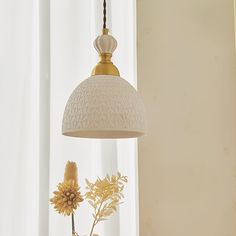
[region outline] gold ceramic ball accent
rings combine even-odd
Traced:
[[[113,36],[109,35],[108,34],[108,29],[104,29],[103,32],[103,34],[97,37],[94,42],[94,46],[100,56],[100,60],[98,64],[95,67],[92,72],[92,75],[111,75],[118,76],[120,75],[119,71],[116,66],[112,63],[111,58],[113,53],[117,47],[117,42],[115,38]]]

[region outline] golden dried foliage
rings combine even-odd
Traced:
[[[53,207],[61,214],[69,216],[70,215],[76,210],[79,205],[79,203],[83,201],[83,199],[81,193],[79,192],[79,188],[77,180],[77,168],[76,163],[70,162],[68,162],[66,166],[64,177],[64,182],[58,184],[58,190],[54,192],[54,196],[50,200],[51,204],[55,206]]]
[[[92,183],[86,179],[87,186],[86,189],[88,190],[85,195],[85,197],[88,201],[89,204],[93,207],[94,213],[93,212],[94,221],[90,235],[92,235],[93,229],[97,223],[104,220],[116,211],[121,199],[124,197],[122,193],[124,188],[125,183],[127,183],[127,177],[121,175],[118,171],[117,175],[108,176],[110,175],[108,175],[103,179],[98,178],[95,183]]]

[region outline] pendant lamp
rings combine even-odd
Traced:
[[[131,138],[138,137],[144,134],[146,129],[145,108],[142,100],[136,89],[125,80],[120,77],[119,69],[111,62],[111,57],[117,46],[117,41],[113,36],[109,35],[109,31],[106,26],[106,0],[104,0],[103,6],[104,8],[103,28],[102,35],[98,36],[94,42],[94,46],[100,56],[100,60],[92,71],[92,75],[77,86],[69,98],[65,108],[62,126],[62,134],[67,136],[87,138]]]

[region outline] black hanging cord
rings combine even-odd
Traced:
[[[103,5],[103,26],[104,30],[106,27],[106,19],[107,21],[106,16],[106,7],[107,3],[106,5],[106,0],[104,0]]]

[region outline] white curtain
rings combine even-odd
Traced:
[[[84,79],[90,76],[92,68],[97,63],[97,55],[93,47],[93,41],[97,35],[101,33],[102,21],[102,0],[96,0],[34,0],[1,0],[0,5],[0,25],[1,29],[0,46],[0,98],[1,114],[0,121],[2,125],[0,141],[0,152],[1,156],[0,175],[2,182],[0,198],[1,204],[0,235],[13,236],[41,236],[70,235],[70,218],[59,215],[49,205],[49,198],[56,186],[63,178],[64,168],[67,160],[72,160],[77,162],[79,170],[79,182],[84,192],[84,178],[93,180],[98,176],[102,177],[107,173],[111,174],[119,171],[128,176],[129,182],[126,189],[124,202],[117,213],[108,221],[101,224],[95,232],[102,236],[138,235],[138,196],[136,140],[100,140],[68,138],[61,135],[61,123],[65,104],[72,90]],[[108,25],[113,35],[118,41],[118,48],[115,53],[113,60],[120,70],[122,77],[126,79],[136,87],[136,41],[135,0],[110,0],[108,4]],[[85,203],[76,213],[76,226],[81,236],[88,234],[92,219],[90,208]]]

